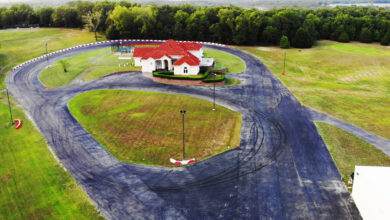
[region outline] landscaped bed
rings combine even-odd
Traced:
[[[217,105],[217,111],[212,111],[213,103],[190,96],[166,94],[153,92],[118,90],[98,90],[80,94],[71,100],[69,104],[69,109],[74,116],[106,149],[119,159],[126,162],[147,164],[151,165],[174,166],[169,162],[169,158],[182,159],[182,124],[180,110],[184,108],[187,112],[185,121],[186,145],[186,157],[200,160],[238,146],[240,140],[241,114]]]
[[[220,75],[215,74],[215,76],[211,73],[210,72],[200,73],[196,75],[174,75],[173,72],[169,71],[157,71],[153,72],[153,77],[157,77],[166,79],[179,80],[199,80],[206,83],[223,82],[225,79],[225,77],[226,76],[218,74]]]

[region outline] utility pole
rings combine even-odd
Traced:
[[[6,90],[7,99],[8,101],[8,105],[10,117],[10,124],[12,125],[14,124],[12,112],[10,100],[9,95],[8,89],[4,89]]]
[[[46,40],[45,43],[45,49],[46,61],[48,61],[48,55],[47,57],[48,53],[48,44]]]
[[[183,149],[182,147],[183,161],[185,158],[185,123],[184,125],[185,121],[185,118],[186,110],[180,110],[180,112],[182,116],[182,143],[183,147],[182,145]]]
[[[217,74],[213,73],[212,72],[214,81],[213,85],[214,89],[213,87],[213,109],[211,110],[215,111],[216,107],[215,102],[215,87],[216,89],[215,85],[216,87],[215,83],[215,79],[216,75]]]
[[[284,51],[284,59],[283,70],[282,75],[285,75],[286,65],[286,51]]]

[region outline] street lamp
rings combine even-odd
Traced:
[[[3,89],[3,91],[5,90],[6,92],[8,104],[9,111],[10,117],[10,124],[12,125],[14,124],[13,119],[13,117],[11,107],[9,95],[8,89]]]
[[[186,110],[182,109],[181,111],[180,109],[180,112],[182,116],[182,146],[183,144],[182,148],[183,147],[182,151],[183,155],[182,154],[183,158],[184,161],[185,157],[185,126],[184,121],[185,123],[185,118]]]

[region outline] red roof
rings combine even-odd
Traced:
[[[150,52],[151,48],[135,48],[133,52],[133,57],[143,57],[146,53]]]
[[[190,53],[186,53],[188,54],[183,57],[177,60],[173,65],[176,66],[183,65],[181,64],[186,63],[191,66],[198,66],[200,64],[200,60],[195,56]]]
[[[188,50],[200,50],[202,47],[202,45],[197,43],[191,42],[179,42],[172,40],[167,40],[167,41],[159,45],[159,47],[153,48],[135,48],[133,54],[134,57],[141,57],[142,59],[146,59],[151,57],[155,59],[161,58],[161,57],[165,55],[169,57],[170,56],[186,56],[189,54]],[[194,58],[199,62],[201,61],[195,57],[190,59],[194,60]],[[189,62],[194,63],[188,60],[186,60]]]
[[[186,50],[190,50],[197,51],[201,49],[202,47],[202,45],[198,43],[192,42],[180,42],[181,46],[185,48]]]

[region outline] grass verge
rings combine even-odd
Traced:
[[[390,55],[390,47],[386,47],[375,44],[351,43],[341,43],[329,41],[319,41],[317,45],[310,49],[287,49],[286,74],[282,75],[283,63],[283,50],[275,47],[239,47],[239,48],[255,55],[285,84],[304,105],[314,108],[327,113],[354,124],[374,133],[382,136],[386,138],[390,138],[390,114],[389,110],[390,96]]]
[[[209,57],[214,58],[215,65],[215,69],[221,69],[226,68],[228,69],[228,73],[241,73],[245,71],[246,67],[246,66],[244,61],[238,57],[229,53],[214,49],[206,48],[204,51],[204,57]]]
[[[97,219],[101,218],[89,201],[86,194],[77,185],[74,179],[62,169],[51,154],[43,137],[32,125],[22,112],[14,104],[13,107],[15,116],[23,120],[23,128],[17,130],[5,126],[8,119],[8,107],[4,104],[6,99],[4,93],[0,93],[0,215],[0,219]],[[7,72],[14,66],[27,60],[45,54],[45,41],[48,45],[48,52],[95,41],[94,35],[88,32],[74,29],[41,28],[33,29],[18,29],[0,30],[0,89],[5,87],[4,78]]]
[[[70,175],[58,164],[48,149],[44,139],[36,129],[23,114],[19,109],[14,109],[14,113],[15,117],[23,120],[23,127],[17,130],[10,126],[8,120],[9,118],[8,107],[0,102],[0,162],[0,219],[99,219],[101,218],[85,194]]]
[[[350,176],[354,171],[355,165],[384,166],[390,166],[390,158],[381,151],[374,147],[374,146],[351,134],[331,125],[321,122],[315,122],[317,128],[327,146],[330,153],[337,166],[342,177],[344,182],[348,185],[348,180]]]
[[[72,114],[81,124],[115,156],[123,161],[153,165],[172,166],[169,162],[169,158],[182,159],[182,125],[180,109],[187,109],[185,124],[186,142],[186,158],[194,157],[198,160],[206,158],[237,146],[240,140],[241,114],[217,105],[217,111],[212,111],[212,103],[200,99],[182,95],[175,95],[152,92],[117,90],[98,90],[80,94],[71,100],[68,105]]]

